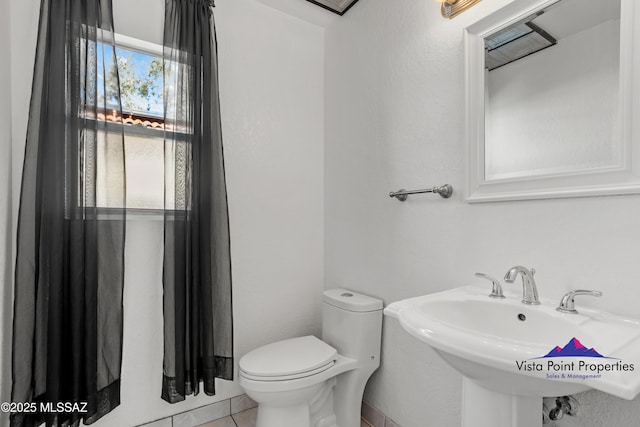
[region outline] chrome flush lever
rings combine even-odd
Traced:
[[[477,272],[474,276],[486,279],[492,282],[492,290],[490,295],[489,293],[489,297],[494,298],[498,298],[502,299],[505,298],[502,287],[499,281],[493,277],[487,274]]]
[[[574,298],[578,295],[587,295],[591,296],[598,297],[602,296],[602,292],[598,291],[584,290],[575,290],[569,292],[562,297],[560,304],[556,309],[558,311],[564,313],[577,314],[578,312],[575,308],[575,303]]]

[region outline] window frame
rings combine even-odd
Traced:
[[[101,218],[108,219],[115,213],[120,212],[124,209],[127,216],[127,220],[164,220],[166,213],[173,212],[173,209],[155,208],[133,208],[126,206],[126,195],[125,197],[125,207],[110,207],[97,205],[93,207]],[[122,123],[111,122],[92,118],[84,120],[95,121],[98,126],[104,126],[110,132],[122,132],[125,139],[125,145],[127,135],[136,135],[145,137],[165,139],[166,130],[163,128],[152,128],[144,126],[132,125],[126,125]],[[115,49],[122,48],[157,57],[163,60],[163,46],[158,44],[117,33],[113,33]],[[180,140],[188,141],[188,134],[178,132],[175,139]],[[135,113],[122,111],[123,116]]]

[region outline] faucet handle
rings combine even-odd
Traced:
[[[586,290],[573,290],[564,295],[561,300],[559,305],[556,310],[563,313],[577,314],[578,312],[575,308],[575,303],[574,298],[578,295],[586,295],[591,296],[598,297],[602,296],[602,292],[598,291]]]
[[[498,280],[488,274],[477,272],[474,276],[486,279],[492,282],[492,290],[490,295],[489,293],[489,297],[502,299],[505,298],[503,291],[502,286]]]

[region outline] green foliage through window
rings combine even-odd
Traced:
[[[122,105],[123,112],[132,114],[164,117],[163,92],[163,61],[161,57],[151,54],[125,48],[117,47],[116,52],[117,62],[107,61],[109,69],[106,75],[105,89],[101,90],[103,96],[104,90],[110,94],[120,93],[120,101]],[[118,98],[106,100],[108,105],[117,105]],[[118,76],[120,85],[118,89],[118,80],[115,76]]]

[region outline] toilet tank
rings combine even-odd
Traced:
[[[339,354],[368,364],[379,365],[380,356],[383,304],[381,300],[345,289],[332,289],[324,292],[323,296],[322,329],[322,340],[336,349]]]

